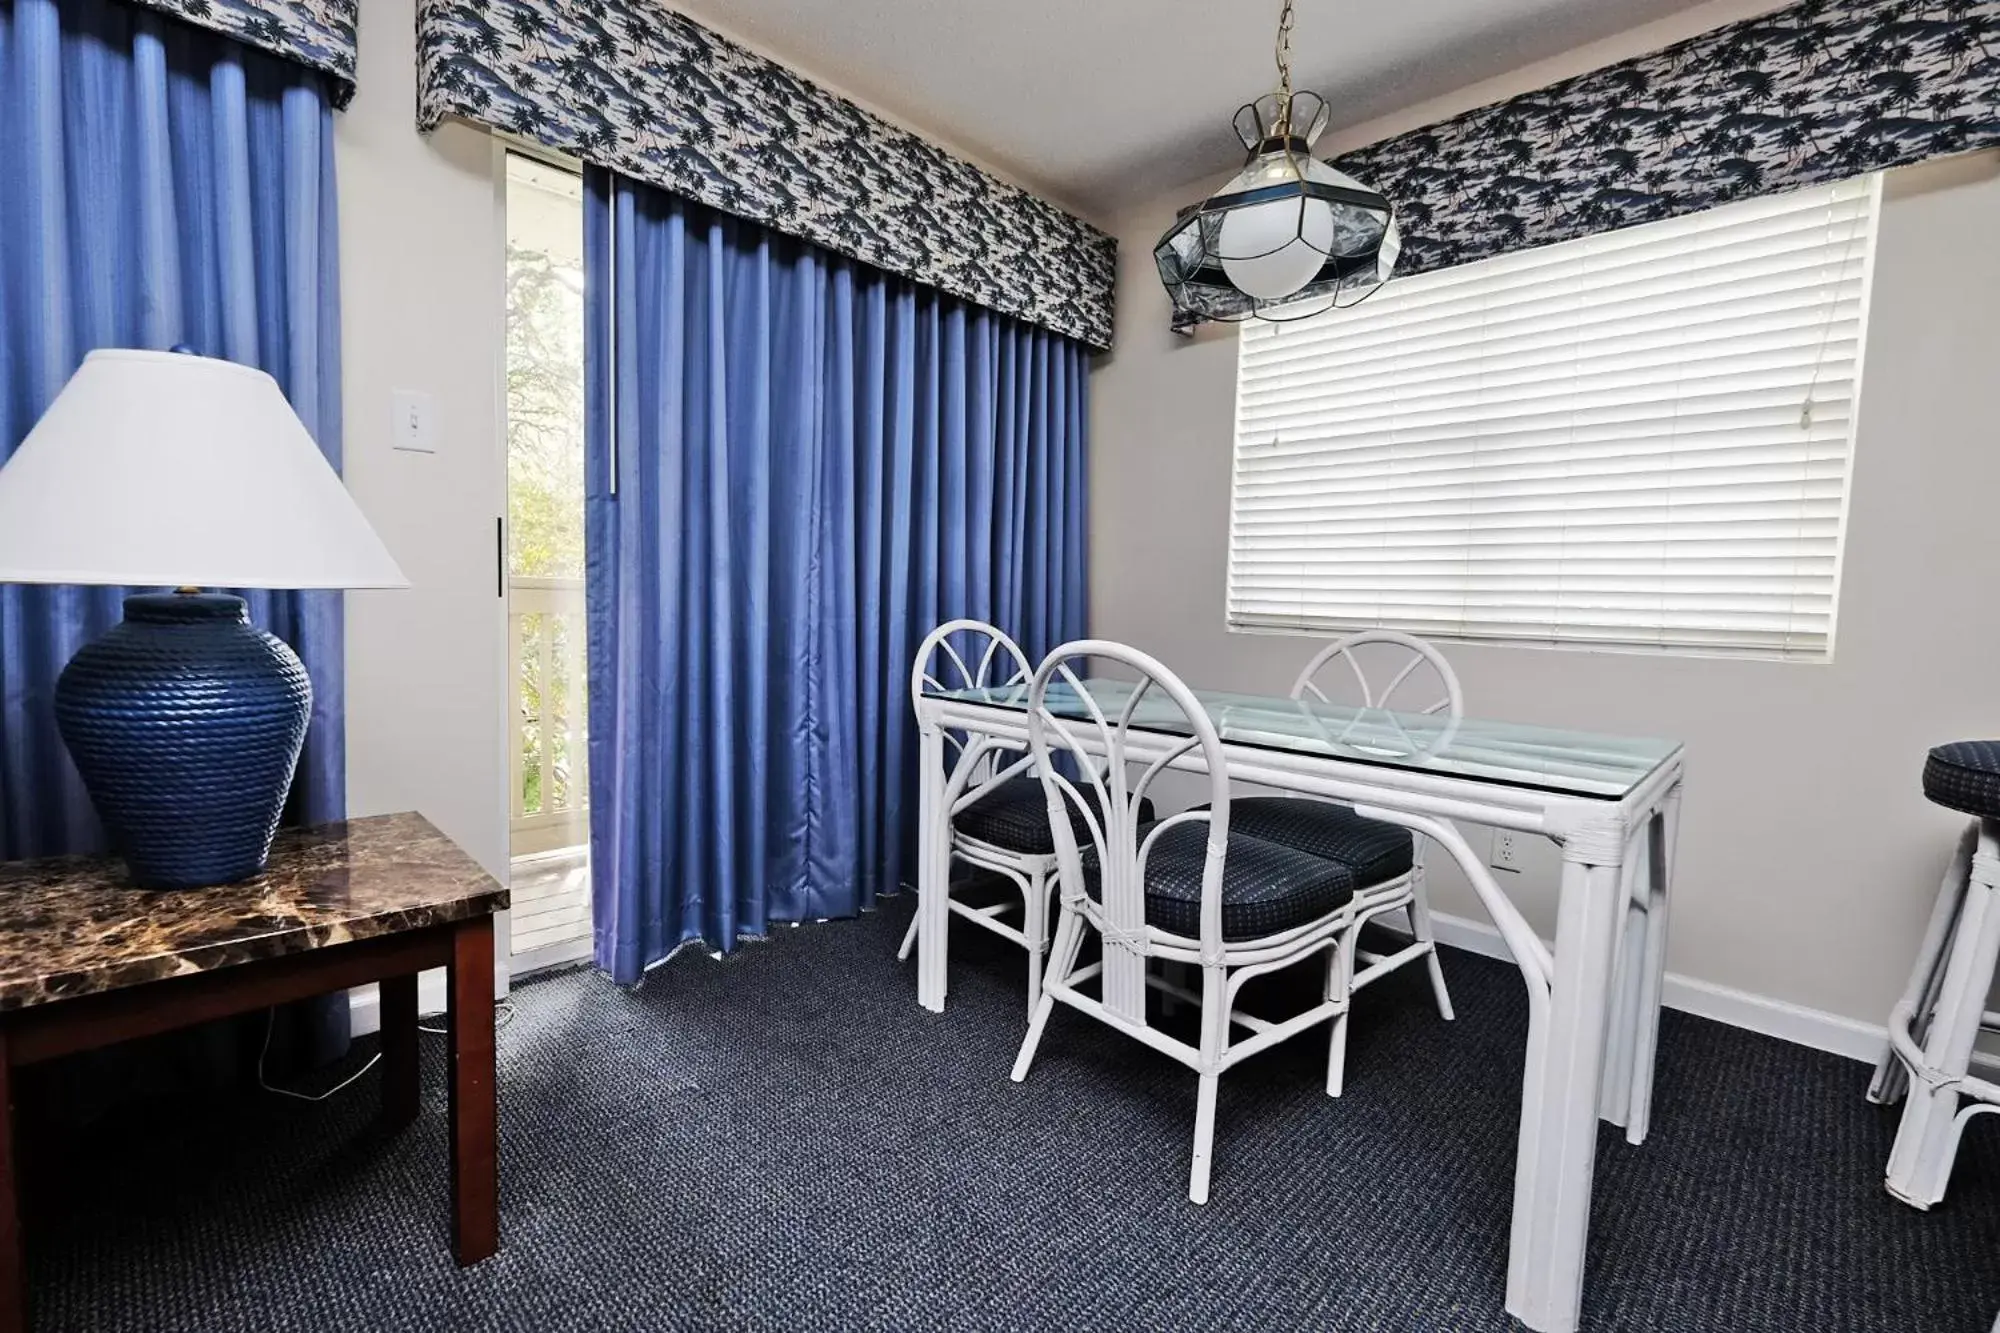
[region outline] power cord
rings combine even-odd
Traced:
[[[277,1086],[267,1080],[266,1063],[275,1025],[276,1009],[267,1010],[267,1024],[257,1063],[257,1076],[260,1087],[266,1092],[309,1103],[324,1102],[350,1087],[375,1067],[383,1058],[379,1051],[350,1076],[330,1089],[317,1094],[307,1094]],[[495,1007],[496,1032],[511,1023],[515,1012],[511,1002],[502,1001]],[[420,1016],[418,1031],[434,1035],[447,1035],[448,1028],[424,1025],[422,1018],[440,1019],[445,1013],[439,1013]]]
[[[506,1027],[512,1021],[515,1012],[511,1001],[504,1000],[497,1003],[495,1007],[495,1028],[496,1032]],[[441,1020],[446,1016],[444,1010],[439,1012],[420,1016],[418,1027],[419,1031],[432,1035],[448,1035],[448,1028],[437,1026],[425,1026],[423,1019]]]
[[[275,1025],[276,1008],[267,1010],[267,1025],[257,1064],[258,1083],[265,1091],[289,1098],[311,1103],[324,1102],[349,1087],[370,1071],[382,1059],[379,1052],[370,1058],[359,1070],[336,1086],[318,1094],[306,1094],[273,1085],[266,1079],[265,1064]]]

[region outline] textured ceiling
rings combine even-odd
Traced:
[[[1270,89],[1278,0],[667,0],[667,3],[959,148],[1087,215],[1103,218],[1166,189],[1233,166],[1242,156],[1228,126],[1235,107]],[[1295,83],[1328,97],[1336,126],[1351,126],[1696,5],[1684,0],[1296,0]]]

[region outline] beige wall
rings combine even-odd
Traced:
[[[346,476],[349,486],[415,586],[408,590],[348,594],[348,800],[356,815],[419,809],[496,875],[507,861],[503,743],[504,603],[496,593],[495,519],[506,507],[499,379],[504,330],[504,229],[491,139],[458,125],[424,137],[415,130],[414,8],[410,0],[370,0],[360,30],[360,89],[351,107],[337,117],[337,170],[340,195]],[[434,405],[435,454],[398,452],[391,447],[392,394],[399,389],[428,392]]]
[[[2000,529],[1988,517],[2000,484],[2000,442],[1990,398],[2000,337],[2000,155],[1983,155],[1901,171],[1889,179],[1879,237],[1835,659],[1824,665],[1447,644],[1475,714],[1685,740],[1690,761],[1669,969],[1687,977],[1879,1025],[1902,984],[1958,821],[1923,801],[1918,781],[1925,748],[1942,740],[2000,734],[2000,623],[1983,613],[2000,559]],[[1228,633],[1224,605],[1236,342],[1227,328],[1184,341],[1167,332],[1168,303],[1150,269],[1150,244],[1199,184],[1124,218],[1117,349],[1093,373],[1092,632],[1147,648],[1197,684],[1282,693],[1313,646],[1306,638]],[[1545,936],[1553,931],[1554,849],[1537,845],[1520,875],[1501,875]],[[1484,920],[1456,866],[1433,876],[1438,910]]]
[[[415,129],[415,53],[413,0],[369,0],[360,30],[360,89],[351,107],[336,116],[336,165],[340,202],[346,483],[414,585],[410,589],[347,594],[348,805],[354,815],[419,810],[504,883],[508,862],[503,695],[505,602],[496,592],[495,519],[506,511],[500,363],[504,341],[504,214],[492,139],[460,125],[421,137]],[[432,398],[435,454],[399,452],[391,446],[392,399],[397,390],[421,391]],[[355,1031],[376,1027],[374,987],[355,992]],[[426,976],[421,1003],[427,1011],[444,1005],[442,973]],[[504,914],[496,944],[504,993],[508,950]]]

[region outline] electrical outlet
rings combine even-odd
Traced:
[[[1515,872],[1520,871],[1518,839],[1518,834],[1512,830],[1496,829],[1492,832],[1491,853],[1489,859],[1490,866],[1497,869]]]

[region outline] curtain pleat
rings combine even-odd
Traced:
[[[688,940],[724,950],[779,923],[851,915],[908,880],[916,803],[915,736],[907,690],[911,653],[930,627],[956,615],[995,620],[1037,655],[1084,630],[1083,527],[1087,352],[1080,344],[598,170],[587,173],[588,568],[592,840],[598,962],[627,984]]]

